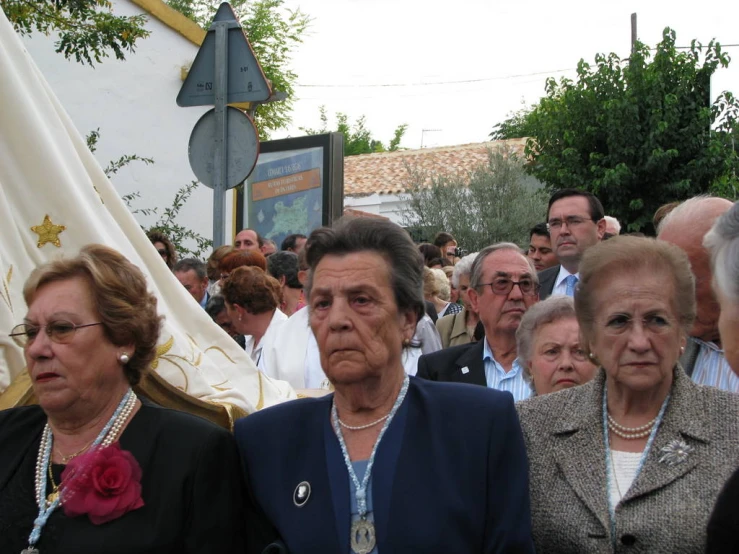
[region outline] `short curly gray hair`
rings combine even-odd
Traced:
[[[739,202],[736,202],[730,209],[717,219],[713,226],[704,239],[704,246],[710,251],[714,281],[723,294],[735,301],[739,301]]]
[[[535,304],[527,310],[522,318],[516,333],[517,351],[518,358],[524,368],[524,376],[530,380],[527,368],[533,353],[533,346],[538,330],[544,325],[568,318],[576,319],[575,305],[572,298],[564,295],[555,295]]]

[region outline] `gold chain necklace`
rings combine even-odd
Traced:
[[[59,485],[56,484],[53,477],[52,465],[50,462],[48,465],[48,473],[50,481],[52,488],[52,492],[46,497],[47,506],[50,506],[59,496]]]
[[[91,446],[94,441],[94,439],[91,441],[80,450],[72,454],[65,456],[57,449],[56,450],[60,457],[62,461],[62,463],[66,465],[69,461],[78,456],[87,450]]]

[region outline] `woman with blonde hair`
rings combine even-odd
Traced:
[[[449,281],[442,269],[430,269],[424,266],[423,271],[423,285],[424,299],[433,303],[439,318],[452,314],[459,313],[463,307],[450,301],[450,286]]]

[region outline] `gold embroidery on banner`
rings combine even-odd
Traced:
[[[219,352],[229,361],[233,364],[237,363],[221,348],[216,346],[211,346],[206,349],[205,352],[206,353],[210,350],[215,350]]]
[[[152,362],[151,369],[155,369],[158,367],[159,359],[162,358],[170,351],[174,344],[174,337],[172,336],[163,344],[157,346],[155,358]]]
[[[171,358],[174,356],[168,356],[163,359],[179,369],[182,374],[185,384],[184,388],[179,386],[176,387],[180,389],[187,393],[189,388],[189,382],[187,374],[184,368],[178,363]]]
[[[100,200],[103,205],[104,203],[104,201],[99,191],[96,186],[96,185],[93,184],[93,187],[96,193],[97,193]]]
[[[54,225],[48,214],[44,218],[43,223],[40,225],[31,227],[31,231],[39,235],[37,247],[40,248],[47,243],[51,243],[57,247],[61,247],[61,242],[58,235],[67,229],[64,225]]]
[[[12,278],[13,266],[11,265],[7,274],[7,275],[3,281],[4,294],[0,294],[0,295],[8,306],[11,312],[13,312],[12,301],[8,287]]]
[[[225,385],[230,382],[228,380],[224,380],[223,382],[216,384],[212,384],[211,387],[219,391],[225,391],[232,390],[232,387],[224,386]]]
[[[261,371],[257,371],[258,378],[259,382],[259,398],[256,407],[257,411],[258,410],[262,409],[264,405],[263,384],[262,379],[262,375]]]

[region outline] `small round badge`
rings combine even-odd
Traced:
[[[293,497],[294,504],[298,507],[303,507],[307,502],[310,496],[311,492],[311,486],[306,480],[298,484],[294,492]]]

